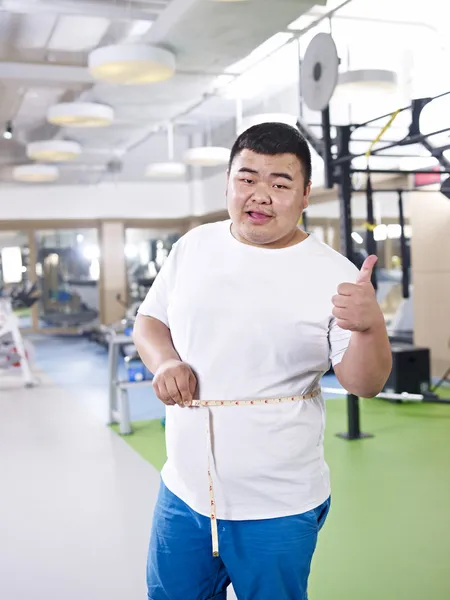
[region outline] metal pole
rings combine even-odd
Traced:
[[[368,225],[366,231],[366,249],[369,255],[377,255],[377,246],[374,235],[375,220],[374,216],[373,197],[373,189],[370,175],[370,171],[368,171],[366,196],[367,198],[367,223]],[[372,274],[372,283],[376,291],[377,289],[377,285],[376,264]]]
[[[353,262],[353,258],[352,223],[351,205],[352,189],[350,162],[343,162],[339,167],[338,181],[339,185],[340,219],[340,241],[341,251],[349,260]],[[351,131],[350,126],[340,126],[337,130],[338,157],[348,156],[350,143]]]
[[[348,440],[358,439],[361,435],[360,426],[359,401],[358,397],[352,394],[347,394],[348,422]]]
[[[340,222],[341,240],[340,238],[341,251],[349,260],[353,262],[354,255],[353,251],[352,228],[352,214],[351,209],[352,187],[350,162],[342,162],[339,167],[338,172],[338,177],[340,209]],[[338,436],[344,439],[351,440],[360,439],[366,437],[372,437],[367,434],[361,433],[360,428],[359,403],[358,397],[352,394],[347,394],[347,403],[348,433],[338,434]],[[351,134],[351,126],[341,126],[337,128],[338,158],[349,155],[349,150]]]
[[[330,112],[329,105],[323,112],[322,110],[322,122],[323,154],[325,177],[325,187],[328,189],[332,189],[335,182],[334,179],[332,154],[331,147],[332,149],[331,133]]]
[[[302,223],[304,231],[307,232],[308,230],[308,216],[306,211],[305,210],[302,214]]]
[[[434,175],[443,174],[450,174],[450,170],[426,169],[405,170],[395,169],[371,169],[371,174],[396,174],[400,175],[421,174],[436,174]],[[353,169],[352,167],[351,172],[354,173],[364,173],[367,171],[364,169]]]
[[[391,117],[392,113],[387,114],[383,115],[360,124],[354,125],[354,131],[358,128],[364,127],[368,125],[384,118]],[[421,99],[427,101],[426,103],[450,94],[450,91],[448,91],[433,97]],[[403,112],[410,109],[414,107],[414,103],[406,107],[401,108],[399,112]]]
[[[401,258],[402,258],[402,295],[404,299],[409,298],[409,261],[407,255],[407,250],[405,232],[404,230],[405,226],[404,212],[403,201],[403,191],[399,189],[398,194],[399,217],[400,229],[401,227],[400,234]]]
[[[353,440],[370,438],[374,437],[374,435],[361,432],[360,427],[360,423],[359,400],[358,396],[351,394],[347,394],[347,411],[348,431],[343,433],[338,433],[336,436],[349,441]]]

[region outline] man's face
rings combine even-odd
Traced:
[[[227,196],[228,208],[233,225],[233,233],[240,241],[253,245],[263,245],[267,247],[279,248],[288,245],[296,231],[303,210],[307,207],[310,190],[310,182],[306,185],[301,163],[294,154],[267,155],[259,154],[245,148],[234,160],[228,175]]]

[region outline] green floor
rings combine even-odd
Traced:
[[[326,456],[332,472],[333,496],[331,514],[320,537],[311,577],[310,600],[445,600],[450,598],[450,405],[422,404],[392,404],[378,400],[361,400],[362,429],[376,435],[373,439],[349,442],[336,438],[335,433],[346,430],[346,409],[344,400],[327,401],[328,421],[326,443]],[[123,439],[159,470],[165,459],[164,433],[159,421],[134,423],[134,434]],[[445,390],[445,396],[450,397],[450,390]]]

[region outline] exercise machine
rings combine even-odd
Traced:
[[[36,382],[32,374],[30,360],[33,353],[33,348],[29,342],[24,341],[19,328],[19,321],[14,312],[14,307],[30,306],[38,299],[37,296],[30,295],[30,291],[13,289],[10,295],[0,295],[0,369],[5,370],[9,370],[20,369],[23,382],[26,387],[33,387]]]
[[[420,173],[447,176],[441,187],[441,192],[449,198],[450,193],[450,162],[445,158],[444,151],[447,147],[435,148],[428,140],[436,135],[450,132],[450,127],[423,135],[419,127],[421,112],[425,106],[436,99],[450,94],[450,91],[431,98],[414,99],[410,105],[362,123],[335,126],[336,135],[333,137],[330,116],[330,102],[338,81],[339,71],[339,58],[336,46],[331,35],[324,33],[318,33],[308,46],[301,67],[300,85],[303,99],[309,109],[321,112],[321,124],[322,134],[319,138],[300,117],[297,121],[297,127],[324,162],[325,186],[330,189],[337,185],[340,210],[341,251],[350,261],[355,262],[355,254],[352,235],[353,231],[352,208],[351,202],[354,189],[354,175],[367,175],[367,249],[371,254],[375,250],[372,175],[385,174],[407,175]],[[440,169],[371,169],[369,161],[372,156],[379,155],[394,147],[403,147],[415,144],[420,144],[437,159],[440,165]],[[360,431],[359,418],[359,398],[340,389],[347,395],[348,433],[342,436],[346,439],[359,439],[366,436]],[[350,147],[353,134],[362,128],[370,127],[379,122],[384,124],[376,138],[368,143],[367,151],[358,155],[352,154]],[[403,138],[394,142],[381,143],[383,136],[399,114],[410,110],[411,121],[407,135]],[[367,158],[367,168],[356,168],[352,162],[357,158]],[[409,295],[406,269],[405,264],[402,281],[404,294]],[[421,401],[439,401],[436,397],[432,398],[423,394],[417,394]],[[402,197],[399,189],[399,201],[400,219],[402,216]],[[377,270],[374,269],[372,282],[377,288]]]

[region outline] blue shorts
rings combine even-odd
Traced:
[[[317,508],[299,515],[265,520],[245,521],[232,521],[218,520],[220,558],[212,557],[211,527],[209,518],[198,514],[167,489],[162,482],[155,511],[147,565],[148,600],[225,600],[227,587],[232,583],[238,600],[307,600],[307,585],[312,557],[316,546],[318,534],[326,519],[330,506],[330,499]]]

